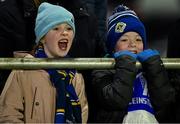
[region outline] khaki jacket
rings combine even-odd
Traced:
[[[50,80],[50,78],[47,72],[43,70],[15,70],[13,71],[12,71],[7,81],[2,93],[0,97],[0,122],[10,122],[14,123],[15,122],[36,123],[54,123],[55,113],[56,94],[56,90],[55,88],[52,84]],[[82,122],[85,123],[87,122],[88,114],[88,105],[85,93],[85,86],[83,78],[81,74],[77,73],[76,74],[73,80],[73,84],[75,88],[75,90],[79,98],[81,104],[82,114]]]

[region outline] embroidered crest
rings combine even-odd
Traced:
[[[118,22],[116,25],[115,30],[116,33],[120,33],[124,32],[125,26],[126,28],[126,23],[122,22]]]

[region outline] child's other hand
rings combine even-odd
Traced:
[[[140,62],[144,62],[145,61],[151,57],[154,56],[159,55],[159,52],[156,50],[149,49],[145,50],[137,54],[137,58]]]

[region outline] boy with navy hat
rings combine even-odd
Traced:
[[[143,24],[138,17],[134,11],[123,5],[119,5],[118,7],[114,9],[112,16],[110,16],[108,21],[107,46],[108,52],[111,56],[115,58],[115,66],[114,70],[98,70],[93,72],[93,83],[96,95],[98,107],[96,122],[102,122],[139,123],[158,123],[157,112],[171,103],[174,99],[174,90],[171,86],[168,80],[167,74],[164,67],[159,54],[158,50],[147,49],[146,40],[146,35],[145,28]],[[137,69],[135,65],[138,60],[142,65],[142,69]]]

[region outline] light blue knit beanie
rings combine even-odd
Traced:
[[[64,8],[60,6],[56,5],[53,5],[46,2],[42,2],[38,9],[38,13],[36,18],[35,29],[36,41],[34,41],[38,44],[42,37],[48,33],[48,31],[52,29],[57,25],[65,22],[71,26],[75,35],[75,29],[74,18],[73,14]]]

